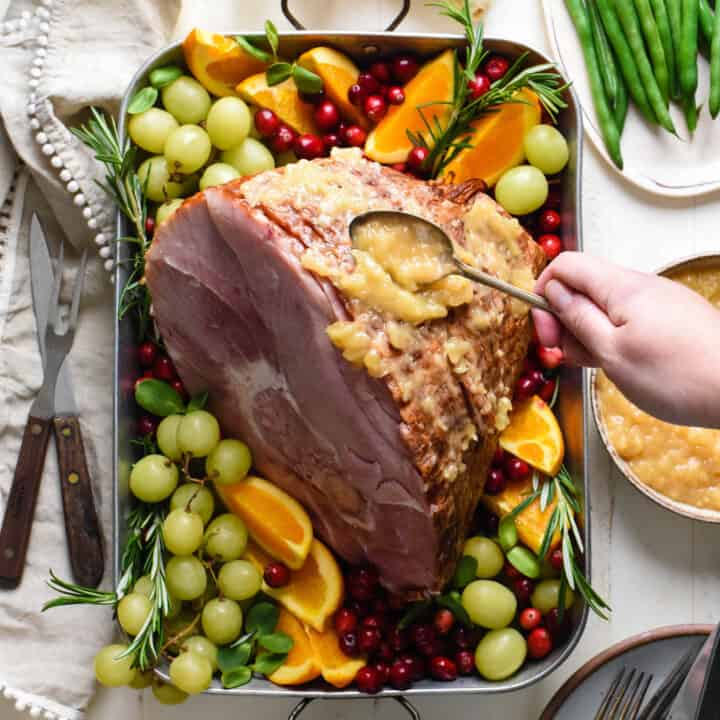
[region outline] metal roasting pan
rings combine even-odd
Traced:
[[[134,330],[129,319],[116,322],[116,346],[114,388],[114,532],[113,563],[115,578],[119,577],[120,554],[126,538],[126,520],[129,510],[128,476],[132,463],[137,459],[136,450],[131,443],[137,411],[133,398],[133,384],[139,373],[136,359]],[[280,34],[280,55],[293,57],[318,44],[331,45],[361,62],[403,51],[411,51],[423,57],[431,57],[447,47],[463,47],[466,41],[460,35],[332,32],[291,31]],[[568,643],[554,651],[545,659],[527,664],[520,673],[503,682],[487,682],[476,676],[460,678],[451,684],[424,680],[405,692],[385,689],[377,697],[395,698],[415,719],[420,717],[407,699],[412,696],[503,693],[523,689],[547,676],[564,662],[578,643],[586,625],[588,608],[578,603],[573,609],[573,633]],[[590,520],[588,446],[589,419],[588,386],[582,370],[563,367],[558,411],[567,446],[566,464],[584,492],[586,513],[584,528],[586,549],[586,571],[590,576]],[[570,159],[562,188],[563,240],[565,248],[582,250],[581,203],[582,119],[577,97],[571,87],[567,93],[569,107],[561,114],[559,124],[570,145]],[[277,686],[264,679],[255,678],[248,684],[238,689],[224,690],[217,682],[208,690],[208,694],[286,698],[301,698],[289,718],[296,718],[312,699],[368,698],[354,689],[338,690],[321,681],[295,688]],[[181,43],[175,43],[153,55],[136,73],[123,99],[119,120],[120,134],[126,135],[126,110],[129,100],[137,90],[145,85],[148,74],[154,68],[173,62],[183,63]],[[548,58],[534,48],[508,40],[487,38],[486,45],[491,50],[513,58],[528,50],[531,64],[549,62]],[[128,243],[118,243],[119,260],[115,274],[116,309],[127,274]],[[118,238],[131,232],[124,218],[118,216],[117,226]]]

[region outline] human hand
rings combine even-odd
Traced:
[[[720,311],[699,295],[680,284],[659,276],[622,268],[603,260],[575,252],[564,252],[544,270],[536,284],[536,292],[544,295],[557,315],[557,319],[545,311],[532,310],[539,341],[546,346],[561,346],[569,363],[590,367],[600,367],[631,401],[656,417],[674,423],[720,427]]]

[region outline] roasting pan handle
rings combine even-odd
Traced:
[[[400,23],[404,20],[410,9],[410,0],[402,0],[402,6],[399,12],[385,30],[387,32],[395,30]],[[294,16],[289,7],[289,0],[281,0],[281,8],[283,13],[287,19],[293,26],[297,30],[306,30],[305,26]]]
[[[403,696],[397,695],[390,698],[394,700],[406,710],[412,720],[421,720],[421,716],[415,707]],[[320,698],[308,698],[306,697],[299,701],[293,708],[288,716],[288,720],[297,720],[307,707],[309,705],[315,700]]]

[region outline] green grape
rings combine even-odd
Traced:
[[[186,641],[189,637],[199,634],[199,629],[197,624],[193,625],[197,614],[189,606],[183,606],[178,614],[172,618],[166,618],[164,624],[165,636],[166,640],[174,638],[179,635],[183,635],[181,639],[172,643],[172,649],[175,653],[179,651],[179,646]]]
[[[153,586],[152,580],[149,575],[144,575],[139,578],[136,582],[132,590],[133,593],[138,593],[144,595],[149,598],[151,594]]]
[[[177,441],[178,447],[182,453],[188,453],[195,457],[206,457],[220,441],[220,430],[218,422],[212,414],[203,410],[195,410],[183,416],[177,430]]]
[[[241,481],[245,478],[252,464],[252,457],[248,446],[239,440],[231,439],[223,439],[209,454],[206,465],[207,476],[217,484],[226,485]]]
[[[169,134],[178,127],[178,122],[170,113],[155,107],[153,107],[144,112],[131,116],[128,122],[128,133],[133,142],[145,151],[158,155],[163,153],[165,143]]]
[[[560,580],[554,579],[542,581],[536,585],[531,596],[531,602],[532,606],[544,614],[559,606],[560,592]],[[575,600],[575,596],[573,590],[566,585],[565,594],[565,609],[571,608]]]
[[[201,517],[204,525],[208,523],[214,511],[215,503],[212,493],[207,487],[195,482],[189,482],[180,485],[173,494],[170,501],[170,507],[172,511],[181,508],[187,508]]]
[[[157,202],[163,202],[168,199],[177,198],[182,194],[183,188],[181,183],[170,180],[169,166],[164,156],[157,155],[146,159],[139,167],[137,173],[141,188],[148,199]]]
[[[475,536],[468,539],[464,545],[463,554],[473,557],[477,562],[477,572],[476,577],[483,579],[488,579],[497,576],[503,568],[505,559],[502,550],[497,543],[489,538],[479,536]]]
[[[244,101],[239,98],[230,96],[219,99],[211,107],[207,116],[206,128],[213,145],[222,150],[230,149],[240,144],[248,137],[253,121],[248,107]]]
[[[476,667],[481,676],[488,680],[495,681],[506,679],[515,673],[524,663],[527,652],[526,642],[520,632],[513,628],[491,630],[485,635],[478,645],[475,652],[475,661]]]
[[[489,629],[497,629],[506,627],[513,621],[517,608],[517,601],[515,595],[506,587],[500,583],[492,580],[475,580],[466,586],[462,594],[462,604],[472,621],[476,624]]]
[[[118,657],[127,650],[128,645],[122,644],[112,644],[104,647],[96,654],[94,661],[94,669],[97,680],[106,687],[121,687],[129,684],[134,680],[137,671],[132,666],[133,656]]]
[[[243,560],[236,560],[225,563],[220,569],[217,581],[219,590],[224,596],[237,601],[245,600],[253,597],[260,591],[262,583],[262,577],[259,571],[250,562]]]
[[[207,603],[203,609],[201,619],[203,630],[208,639],[216,645],[226,645],[238,638],[242,630],[243,614],[238,603],[228,598],[215,598]]]
[[[183,203],[184,202],[182,198],[177,198],[175,199],[168,200],[160,205],[156,211],[155,218],[156,226],[158,226],[170,218]]]
[[[243,176],[252,175],[275,168],[275,162],[272,154],[264,144],[259,141],[252,138],[248,138],[237,146],[222,152],[220,156],[220,161],[231,165]]]
[[[175,705],[183,703],[188,698],[188,694],[180,690],[169,683],[163,681],[158,678],[154,678],[152,686],[152,693],[157,701],[164,705]]]
[[[169,671],[170,678],[174,686],[189,695],[198,694],[204,691],[210,686],[212,679],[212,666],[208,659],[192,652],[187,652],[181,654],[171,661]]]
[[[181,460],[182,454],[178,447],[177,440],[177,430],[181,421],[183,416],[175,414],[166,417],[159,423],[156,434],[156,440],[159,448],[163,455],[176,462]]]
[[[207,576],[205,567],[196,556],[173,556],[166,565],[166,577],[167,589],[171,595],[180,600],[191,600],[203,594],[207,585]]]
[[[138,670],[134,679],[129,683],[129,687],[133,689],[140,690],[150,687],[153,681],[154,673],[151,669],[143,672]]]
[[[205,170],[200,180],[199,184],[200,190],[204,190],[210,187],[222,185],[241,176],[232,165],[220,162],[209,165]]]
[[[181,124],[197,124],[206,119],[211,105],[210,95],[204,87],[194,78],[187,76],[181,76],[161,90],[162,102],[167,111]]]
[[[234,515],[227,513],[219,516],[212,521],[205,532],[205,551],[211,558],[226,562],[239,559],[245,550],[247,543],[247,530],[241,519]]]
[[[194,512],[188,511],[184,508],[178,508],[170,512],[164,520],[162,529],[164,542],[168,550],[175,555],[191,555],[199,548],[203,540],[204,524],[201,516]]]
[[[248,137],[258,140],[262,140],[262,137],[256,127],[254,120],[255,115],[258,109],[258,106],[248,106],[249,111],[251,116],[253,120],[250,125],[248,133]]]
[[[524,147],[526,156],[529,163],[547,175],[559,173],[566,166],[569,156],[568,144],[564,136],[553,125],[541,124],[529,129],[524,138]]]
[[[140,500],[149,503],[156,503],[166,499],[176,489],[178,482],[178,467],[161,454],[151,454],[140,459],[132,468],[129,481],[131,493]]]
[[[294,152],[290,150],[277,154],[275,158],[276,167],[280,167],[297,162],[298,158]]]
[[[495,186],[495,197],[499,204],[508,212],[514,215],[526,215],[540,208],[546,201],[548,194],[548,184],[546,178],[540,170],[530,165],[522,165],[506,171]]]
[[[165,143],[164,154],[170,171],[185,174],[195,173],[208,161],[212,148],[210,140],[206,132],[199,125],[187,124],[179,127],[170,133]]]
[[[210,577],[205,591],[202,595],[191,602],[192,609],[197,612],[202,610],[202,609],[208,601],[218,596],[218,591],[217,586],[212,577]]]
[[[117,609],[117,616],[119,624],[126,633],[131,636],[137,635],[140,631],[151,612],[152,608],[151,602],[148,596],[137,592],[132,592],[122,598],[118,604]]]
[[[204,636],[198,635],[189,638],[183,643],[182,650],[200,655],[209,661],[214,672],[218,669],[218,664],[217,659],[218,651],[217,646]]]

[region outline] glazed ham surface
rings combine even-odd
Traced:
[[[533,279],[542,267],[542,253],[530,237],[472,182],[452,187],[427,183],[362,159],[359,153],[343,150],[330,158],[295,164],[199,192],[159,227],[146,260],[146,278],[152,294],[155,319],[182,380],[192,393],[207,389],[225,435],[241,438],[251,447],[256,470],[289,492],[309,511],[317,534],[348,562],[376,566],[387,589],[414,594],[439,591],[452,574],[479,499],[500,430],[506,423],[513,389],[526,354],[530,333],[527,309],[498,292],[474,285],[469,303],[450,308],[446,317],[404,327],[404,341],[390,340],[387,319],[337,290],[331,279],[303,266],[309,249],[336,267],[352,270],[348,223],[355,215],[369,209],[397,208],[426,217],[446,229],[480,266],[492,270],[496,263]],[[328,337],[327,327],[338,321],[361,323],[385,369],[375,376],[345,359]]]

